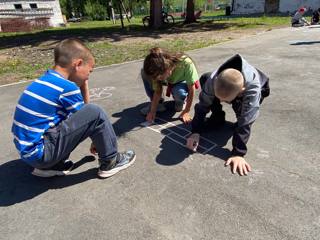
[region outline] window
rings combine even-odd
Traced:
[[[31,3],[29,4],[31,9],[37,9],[38,7],[36,3]]]
[[[22,10],[22,4],[14,4],[15,9],[18,10]]]

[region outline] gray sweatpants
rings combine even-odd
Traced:
[[[83,141],[89,137],[91,139],[97,150],[100,162],[108,162],[117,155],[117,140],[113,128],[104,111],[101,107],[93,104],[86,104],[86,105],[67,119],[63,121],[57,126],[48,130],[44,135],[44,155],[42,159],[35,162],[34,167],[42,169],[51,167],[62,161],[67,160],[72,151]]]

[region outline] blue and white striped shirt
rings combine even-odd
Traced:
[[[84,104],[82,95],[80,89],[75,83],[68,80],[54,70],[48,70],[44,75],[30,84],[24,91],[20,98],[16,107],[12,128],[12,132],[14,136],[14,142],[16,147],[20,154],[22,160],[29,162],[42,158],[44,146],[43,139],[43,135],[50,127],[54,127],[67,118],[69,114],[73,113],[79,110]]]

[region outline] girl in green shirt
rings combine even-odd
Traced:
[[[175,102],[175,108],[176,112],[181,112],[180,117],[184,123],[188,123],[192,120],[189,114],[192,105],[195,89],[199,86],[198,81],[199,77],[195,66],[192,60],[187,56],[182,53],[171,53],[159,47],[150,49],[150,53],[146,56],[141,74],[143,81],[146,93],[150,99],[151,104],[140,110],[142,114],[146,115],[146,120],[151,123],[155,120],[156,112],[165,111],[162,98],[163,86],[167,84],[167,96],[173,95]]]

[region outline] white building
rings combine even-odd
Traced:
[[[59,0],[50,0],[26,1],[4,0],[0,0],[0,20],[11,19],[22,19],[35,21],[39,18],[47,18],[50,26],[54,27],[63,25],[64,23],[60,6]]]
[[[264,13],[270,13],[283,12],[283,13],[296,11],[298,8],[303,7],[309,8],[316,9],[320,8],[320,0],[233,0],[232,3],[232,14],[241,14]]]

